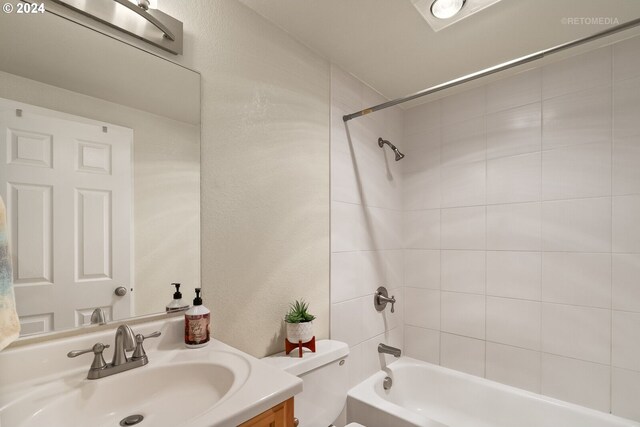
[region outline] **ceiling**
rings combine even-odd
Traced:
[[[548,48],[598,32],[615,25],[615,18],[620,24],[640,17],[640,0],[503,0],[438,32],[434,32],[412,4],[411,0],[240,0],[244,3],[338,66],[351,73],[391,100],[506,61]],[[595,18],[611,18],[612,25],[563,23],[563,18]]]

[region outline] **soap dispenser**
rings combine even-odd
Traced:
[[[185,345],[189,348],[198,348],[207,345],[210,339],[210,310],[202,305],[202,300],[200,296],[201,288],[195,288],[196,297],[193,301],[193,305],[185,314]]]
[[[182,294],[179,290],[181,283],[172,283],[171,286],[175,286],[175,290],[172,301],[166,306],[166,312],[168,313],[172,312],[185,310],[189,308],[189,304],[182,300]]]

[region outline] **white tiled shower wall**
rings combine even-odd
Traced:
[[[383,150],[376,145],[379,136],[401,146],[403,120],[401,110],[393,108],[344,124],[342,115],[385,101],[380,95],[351,76],[332,66],[331,77],[331,271],[331,337],[348,343],[350,347],[350,366],[351,384],[355,384],[380,369],[381,360],[376,348],[381,342],[401,348],[403,336],[402,309],[403,305],[402,286],[403,255],[402,248],[402,185],[401,162],[395,162],[393,153],[387,147]],[[390,312],[390,306],[382,313],[376,312],[373,302],[374,291],[383,284],[398,299],[394,314]]]
[[[403,146],[406,156],[403,167],[404,245],[405,354],[414,357],[511,385],[619,415],[640,420],[640,174],[640,38],[635,38],[523,73],[405,111]]]
[[[384,101],[381,97],[354,78],[334,68],[332,72],[332,133],[331,138],[332,198],[331,337],[349,342],[356,369],[351,382],[356,382],[381,367],[375,347],[379,341],[403,346],[406,355],[640,421],[640,366],[640,38],[635,38],[523,73],[405,111],[390,109],[353,120],[345,127],[340,116]],[[379,315],[373,310],[372,293],[379,284],[386,284],[399,300],[398,313]],[[390,150],[377,148],[378,135],[393,142],[408,156],[400,162],[394,162]]]

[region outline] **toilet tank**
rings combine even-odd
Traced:
[[[281,353],[262,359],[264,361],[299,377],[303,380],[303,392],[295,396],[294,415],[299,421],[299,427],[327,427],[337,419],[344,407],[349,384],[348,365],[348,359],[349,349],[347,344],[333,340],[321,340],[316,343],[316,354],[305,350],[302,358],[298,357],[297,348],[288,355]]]

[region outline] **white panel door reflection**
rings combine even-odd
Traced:
[[[130,318],[132,301],[130,291],[123,296],[114,295],[117,287],[132,288],[132,153],[133,133],[131,129],[86,119],[0,98],[0,193],[7,206],[17,306],[24,335],[66,329],[86,324],[94,308],[103,308],[108,319]]]

